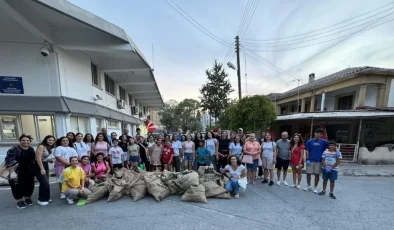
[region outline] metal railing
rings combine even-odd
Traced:
[[[347,162],[355,162],[356,158],[356,154],[358,150],[358,146],[357,144],[352,144],[342,143],[338,144],[338,146],[339,151],[342,153],[342,161]]]

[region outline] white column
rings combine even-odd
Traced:
[[[90,117],[89,120],[90,131],[89,132],[95,137],[97,135],[97,131],[96,126],[97,126],[96,119],[95,117]]]
[[[325,94],[323,91],[321,98],[321,110],[319,110],[323,112],[325,107]]]
[[[130,131],[131,135],[131,136],[135,137],[136,135],[136,130],[137,126],[134,124],[132,124],[131,127]]]
[[[67,131],[65,118],[63,114],[55,114],[55,121],[56,137],[59,138],[66,135]]]

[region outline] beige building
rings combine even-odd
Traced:
[[[348,161],[355,161],[365,164],[379,164],[394,163],[394,152],[390,152],[394,145],[394,69],[387,69],[372,67],[357,67],[346,69],[315,80],[315,74],[310,74],[308,83],[283,93],[273,93],[268,95],[276,106],[278,116],[276,124],[272,126],[272,132],[277,136],[283,131],[287,131],[292,134],[299,133],[308,140],[315,129],[320,127],[326,130],[327,139],[336,141],[340,146],[344,159]]]

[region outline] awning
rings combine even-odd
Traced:
[[[79,114],[88,115],[93,116],[91,115],[98,116],[107,118],[111,118],[110,113],[107,108],[91,103],[74,99],[66,97],[63,97],[65,102],[69,108],[69,112],[73,113],[74,114]]]
[[[332,112],[326,112],[304,113],[300,113],[288,115],[285,115],[277,116],[277,120],[279,121],[284,120],[295,120],[310,119],[315,118],[313,119],[333,118],[331,119],[340,118],[350,118],[348,119],[357,118],[369,118],[388,117],[392,117],[394,116],[394,112],[382,111],[345,111],[347,112],[341,111],[334,111]]]
[[[0,98],[0,111],[9,112],[16,112],[20,113],[29,112],[53,112],[68,113],[68,109],[67,106],[61,97],[52,97],[30,96],[12,96],[2,95]]]
[[[123,114],[124,121],[127,123],[136,124],[137,124],[137,122],[136,118],[133,117],[128,115]]]
[[[124,120],[124,118],[123,114],[113,110],[109,109],[110,114],[112,119],[114,119],[122,121]]]

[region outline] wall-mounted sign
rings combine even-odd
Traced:
[[[24,94],[24,91],[22,77],[1,76],[0,76],[0,93],[3,94]]]

